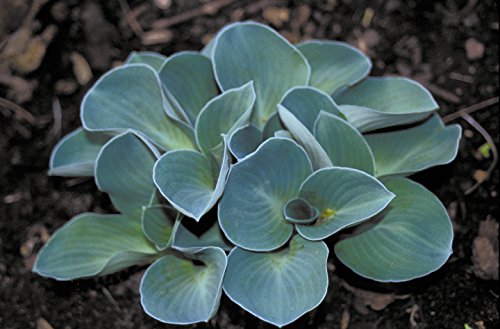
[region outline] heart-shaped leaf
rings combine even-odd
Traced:
[[[314,129],[314,136],[324,150],[325,150],[334,166],[347,167],[361,170],[371,175],[375,174],[375,161],[371,150],[364,138],[353,126],[339,117],[322,111],[316,121]]]
[[[347,90],[335,99],[340,106],[340,111],[345,115],[349,122],[362,132],[388,127],[413,123],[431,115],[431,113],[437,109],[438,105],[432,96],[425,88],[415,81],[406,78],[386,77],[372,77]]]
[[[223,142],[221,135],[230,135],[238,128],[244,125],[248,124],[255,100],[255,92],[253,88],[253,82],[250,82],[241,87],[227,90],[222,94],[208,102],[201,111],[197,119],[195,127],[196,139],[199,147],[204,153],[208,153]]]
[[[86,131],[80,127],[60,140],[54,148],[51,154],[49,165],[49,175],[58,176],[94,176],[95,161],[102,147],[112,136],[101,133],[94,133]]]
[[[154,205],[154,206],[143,207],[142,218],[142,229],[147,238],[154,243],[159,250],[163,250],[172,245],[173,238],[176,224],[176,214],[172,208],[161,205]]]
[[[264,25],[253,22],[238,22],[225,27],[218,35],[215,42],[212,59],[216,78],[221,89],[225,90],[241,86],[250,81],[254,81],[256,96],[256,103],[252,121],[257,127],[262,128],[272,113],[276,112],[276,106],[280,101],[287,90],[295,86],[308,84],[310,72],[310,67],[302,54],[292,45],[275,31]]]
[[[322,240],[347,227],[357,224],[370,218],[384,209],[394,197],[394,194],[387,190],[382,183],[371,176],[359,170],[348,168],[335,167],[320,170],[315,172],[307,178],[301,186],[299,196],[305,199],[318,209],[320,214],[316,222],[311,225],[296,225],[296,229],[305,238],[311,240]]]
[[[438,165],[446,164],[452,161],[457,155],[461,132],[461,127],[457,125],[444,126],[438,115],[436,114],[424,123],[409,129],[384,133],[366,135],[365,137],[373,152],[376,164],[376,175],[381,176],[409,174],[429,168]]]
[[[127,132],[112,139],[103,147],[96,161],[95,179],[97,187],[102,191],[108,193],[115,207],[122,213],[130,216],[134,218],[141,218],[142,211],[142,207],[149,205],[152,201],[156,190],[152,178],[153,167],[156,160],[156,156],[152,152],[140,139],[131,132]]]
[[[175,99],[174,103],[179,105],[184,113],[185,113],[190,124],[194,125],[196,118],[203,107],[209,100],[218,95],[218,89],[216,84],[210,59],[196,52],[180,52],[168,58],[159,71],[160,78],[163,84],[168,91],[168,95]]]
[[[305,149],[310,159],[313,166],[313,170],[317,170],[323,168],[332,167],[332,163],[328,155],[309,130],[287,109],[281,105],[278,105],[279,115],[283,123],[297,142]]]
[[[167,57],[155,52],[143,51],[140,52],[132,51],[129,55],[125,61],[125,64],[146,64],[150,66],[158,72],[163,64],[167,59]]]
[[[175,231],[173,243],[173,248],[180,250],[195,248],[200,248],[207,247],[211,246],[220,248],[229,252],[233,247],[228,244],[225,240],[221,231],[217,223],[215,223],[205,232],[199,236],[196,235],[191,232],[183,225],[182,226],[182,221]]]
[[[203,215],[213,207],[223,192],[229,168],[230,156],[225,141],[221,164],[217,164],[205,155],[195,151],[187,150],[179,150],[167,152],[157,162],[154,168],[154,182],[164,197],[179,211],[185,215],[199,221]]]
[[[183,258],[172,255],[168,255],[161,258],[148,268],[144,275],[140,285],[141,303],[146,313],[159,321],[172,324],[189,324],[199,322],[206,322],[217,312],[222,291],[222,282],[227,263],[226,255],[222,249],[214,247],[200,249],[193,253],[185,253]],[[192,260],[203,263],[201,265],[195,264]]]
[[[300,51],[307,59],[311,67],[311,72],[310,85],[319,89],[331,95],[343,87],[352,86],[367,77],[371,70],[372,64],[369,58],[360,51],[346,43],[335,41],[329,41],[311,40],[300,44],[297,46]]]
[[[260,145],[257,150],[233,166],[229,175],[225,192],[219,204],[218,216],[220,225],[226,236],[232,243],[249,250],[260,251],[269,251],[278,248],[286,243],[292,234],[293,226],[284,219],[283,206],[291,199],[297,196],[301,182],[312,172],[311,164],[304,150],[292,140],[280,138],[271,138]]]
[[[195,149],[196,145],[192,129],[172,119],[166,115],[166,107],[167,101],[162,91],[161,83],[157,74],[150,66],[143,64],[131,64],[116,68],[103,75],[87,93],[81,105],[81,119],[85,129],[91,131],[101,131],[122,132],[131,128],[147,137],[164,150],[179,149]]]
[[[238,161],[242,159],[248,155],[256,150],[263,140],[262,132],[258,128],[252,124],[239,128],[230,136],[228,145],[230,150],[233,155]]]
[[[85,213],[75,217],[54,233],[51,238],[39,253],[33,271],[40,275],[60,280],[69,280],[86,277],[109,274],[133,265],[141,264],[154,259],[157,250],[143,235],[140,221],[121,215],[108,215]]]
[[[341,261],[359,275],[378,281],[391,281],[396,282],[405,281],[424,276],[440,268],[446,261],[452,252],[453,229],[446,210],[438,199],[429,191],[422,186],[405,178],[390,179],[386,184],[387,188],[397,195],[383,214],[382,220],[359,234],[341,241],[335,245],[335,253]]]
[[[288,247],[282,250],[266,253],[258,253],[245,250],[237,247],[228,255],[228,265],[223,286],[225,292],[231,300],[255,316],[276,326],[281,327],[294,321],[320,304],[326,295],[328,284],[327,263],[328,249],[325,243],[308,241],[297,235],[292,238]]]
[[[330,96],[322,91],[311,87],[302,86],[293,88],[286,93],[281,103],[288,110],[311,132],[313,132],[315,122],[320,112],[323,111],[330,113],[337,116],[343,116],[338,107]]]

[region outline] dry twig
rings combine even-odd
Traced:
[[[454,120],[463,116],[463,114],[470,114],[474,112],[488,107],[498,103],[499,102],[499,98],[498,96],[486,100],[468,107],[464,108],[460,110],[450,114],[442,118],[443,122],[446,123]]]
[[[7,109],[12,111],[16,116],[16,117],[21,118],[27,122],[32,125],[35,125],[36,121],[35,117],[29,112],[19,105],[4,98],[0,97],[0,106]]]

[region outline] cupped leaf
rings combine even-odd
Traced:
[[[461,127],[458,125],[445,126],[437,114],[424,123],[412,128],[390,132],[366,135],[365,137],[373,152],[376,164],[376,176],[382,176],[409,174],[435,166],[450,163],[457,155],[461,132]]]
[[[230,136],[228,145],[229,149],[233,155],[238,161],[242,159],[248,155],[256,150],[263,140],[262,131],[258,129],[255,125],[251,124],[246,126],[238,128],[234,133]]]
[[[287,202],[284,207],[284,215],[286,220],[291,223],[298,224],[308,224],[314,222],[319,215],[318,209],[313,206],[306,200],[302,198],[298,197]]]
[[[174,103],[179,105],[191,124],[194,125],[196,118],[203,107],[209,100],[218,95],[218,89],[216,84],[210,59],[196,52],[180,52],[168,58],[159,71],[160,78],[163,84],[168,91],[168,95],[176,100]]]
[[[221,135],[230,135],[238,128],[244,125],[248,124],[252,111],[255,100],[255,92],[253,88],[253,82],[249,82],[241,87],[227,90],[222,94],[208,102],[201,111],[196,121],[195,129],[197,144],[204,153],[208,153],[213,149],[223,143]]]
[[[113,136],[106,134],[89,132],[82,129],[78,128],[60,140],[54,148],[51,154],[49,165],[49,175],[58,176],[94,176],[95,161],[99,152],[103,146]]]
[[[322,240],[345,228],[359,223],[368,219],[382,211],[394,197],[394,194],[387,190],[382,183],[366,173],[355,169],[338,167],[321,169],[315,172],[305,180],[300,189],[299,196],[307,200],[318,209],[320,214],[316,222],[310,225],[296,225],[297,231],[305,238],[311,240]]]
[[[143,207],[142,218],[142,228],[145,235],[150,241],[154,243],[159,250],[163,250],[172,245],[176,223],[176,215],[172,208],[161,205],[154,205],[154,206]]]
[[[134,218],[141,218],[142,211],[142,207],[150,204],[155,194],[155,186],[152,179],[153,168],[156,158],[151,149],[142,142],[137,136],[130,132],[127,132],[112,139],[103,147],[96,161],[95,176],[96,184],[101,191],[108,193],[115,207],[122,213],[130,216]]]
[[[179,149],[179,148],[192,149],[196,148],[193,131],[189,128],[167,116],[165,107],[167,102],[162,91],[161,83],[157,74],[150,66],[143,64],[131,64],[116,68],[103,75],[87,93],[83,100],[81,107],[81,118],[84,128],[91,131],[102,131],[121,132],[132,129],[147,137],[164,150]]]
[[[144,51],[137,52],[133,50],[129,55],[125,61],[125,64],[146,64],[150,66],[158,72],[163,64],[167,59],[167,57],[158,53],[154,52]]]
[[[374,157],[370,148],[361,134],[350,124],[337,116],[325,112],[321,112],[316,121],[314,129],[314,135],[316,139],[328,155],[331,161],[334,166],[347,167],[361,170],[371,175],[375,175],[375,164]]]
[[[331,95],[343,87],[352,86],[367,77],[371,70],[372,66],[370,59],[359,50],[344,42],[312,40],[300,44],[297,46],[300,52],[305,56],[311,67],[311,72],[310,85],[319,89]]]
[[[302,54],[292,45],[275,31],[264,25],[253,22],[238,22],[225,27],[218,35],[215,42],[213,53],[214,72],[218,83],[222,90],[238,87],[253,80],[257,98],[252,122],[262,128],[272,113],[276,112],[276,106],[280,101],[287,90],[297,85],[307,85],[310,73],[310,67]]]
[[[258,253],[245,250],[237,247],[228,255],[228,265],[223,285],[224,291],[232,301],[260,319],[280,327],[292,322],[319,305],[325,297],[328,286],[327,261],[329,251],[325,243],[308,241],[297,235],[292,238],[288,247],[282,250],[266,253]]]
[[[263,139],[265,140],[269,138],[274,137],[275,133],[280,130],[284,130],[285,128],[281,122],[280,119],[278,112],[274,112],[269,118],[265,124],[262,130],[263,134]]]
[[[227,263],[227,259],[223,250],[215,247],[207,247],[192,253],[185,253],[183,258],[172,255],[168,255],[159,259],[147,269],[142,279],[140,287],[141,303],[146,313],[159,321],[172,324],[188,324],[200,322],[207,322],[216,312],[218,308],[222,291],[222,282]],[[200,266],[192,261],[201,262]]]
[[[157,251],[142,233],[141,225],[138,220],[121,215],[108,215],[85,213],[75,217],[54,233],[51,238],[40,251],[34,266],[33,271],[40,275],[60,280],[69,280],[86,277],[109,274],[133,265],[142,264],[153,259]]]
[[[287,109],[281,105],[278,105],[279,111],[279,115],[283,123],[297,142],[305,149],[311,161],[314,171],[323,168],[332,167],[332,163],[328,155],[309,130]]]
[[[206,156],[198,152],[189,150],[180,150],[167,152],[155,163],[153,180],[163,196],[179,211],[185,215],[199,221],[203,215],[213,207],[223,192],[229,168],[229,152],[224,143],[224,150],[220,164],[217,164]]]
[[[432,112],[438,109],[438,105],[431,94],[420,84],[412,80],[406,78],[392,77],[372,77],[347,90],[335,99],[340,106],[340,111],[345,115],[349,122],[362,132],[388,127],[407,124],[415,122],[430,116]]]
[[[330,113],[337,116],[343,116],[339,110],[338,106],[334,102],[332,98],[327,94],[320,90],[315,88],[304,86],[299,87],[295,87],[288,91],[283,98],[281,104],[287,109],[311,132],[313,132],[315,122],[320,112],[323,111]]]
[[[453,229],[446,210],[436,196],[422,186],[405,178],[390,179],[386,184],[387,188],[397,195],[383,214],[381,221],[359,234],[343,240],[335,245],[335,253],[341,261],[359,275],[375,280],[385,282],[389,281],[396,282],[405,281],[424,276],[440,268],[446,261],[452,252]]]
[[[181,220],[180,224],[176,229],[173,241],[173,248],[180,250],[195,248],[200,248],[207,247],[211,246],[220,248],[229,252],[233,247],[228,244],[225,240],[221,231],[217,223],[215,223],[205,232],[198,236],[194,234],[190,231],[183,225]]]
[[[225,192],[219,204],[218,215],[220,225],[226,236],[232,243],[248,250],[261,251],[273,250],[285,244],[292,234],[293,226],[284,219],[283,206],[291,199],[297,196],[301,182],[312,172],[311,164],[304,150],[292,140],[280,138],[270,138],[262,144],[256,151],[234,165],[231,170],[228,179]]]

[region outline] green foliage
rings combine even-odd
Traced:
[[[104,74],[87,93],[81,105],[82,127],[71,133],[57,144],[50,159],[50,174],[62,176],[93,176],[99,189],[108,194],[118,214],[80,214],[55,232],[39,254],[33,270],[43,276],[64,280],[109,274],[133,265],[148,265],[140,286],[142,307],[149,315],[163,322],[179,325],[207,321],[217,312],[223,290],[231,300],[258,318],[280,327],[292,322],[321,303],[328,290],[327,259],[331,246],[340,261],[359,275],[382,282],[411,280],[434,272],[446,262],[452,251],[453,229],[444,207],[432,193],[403,176],[450,162],[456,157],[461,131],[459,125],[445,126],[436,111],[438,107],[431,94],[419,84],[406,78],[368,78],[372,61],[358,50],[342,42],[313,40],[294,46],[270,28],[250,21],[226,26],[202,52],[182,52],[169,57],[149,52],[133,52],[123,65]],[[341,231],[340,241],[327,239]]]

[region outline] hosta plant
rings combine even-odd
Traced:
[[[217,311],[222,293],[256,317],[280,327],[292,322],[321,303],[328,289],[327,262],[330,250],[351,270],[368,279],[385,282],[401,282],[427,275],[443,265],[452,252],[453,229],[445,208],[429,190],[405,177],[436,165],[447,164],[455,158],[461,133],[459,125],[445,126],[436,112],[438,106],[430,93],[415,81],[396,77],[368,77],[372,64],[364,54],[343,42],[312,40],[294,46],[270,28],[254,22],[244,22],[225,26],[202,52],[181,52],[168,57],[153,53],[132,53],[123,65],[104,74],[87,93],[81,104],[82,127],[67,136],[55,147],[50,162],[50,174],[62,176],[93,176],[99,189],[108,194],[117,212],[113,214],[82,213],[55,232],[39,254],[33,271],[43,276],[63,281],[109,274],[134,265],[147,265],[140,287],[141,303],[146,313],[164,323],[183,324],[208,321]]]

